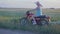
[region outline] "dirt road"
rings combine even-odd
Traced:
[[[0,34],[37,34],[35,33],[26,31],[14,30],[4,29],[0,29]]]

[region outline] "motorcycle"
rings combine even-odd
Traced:
[[[35,22],[36,20],[36,25],[49,25],[50,19],[50,17],[45,15],[40,15],[42,16],[34,16]],[[33,20],[34,21],[32,17],[33,17],[33,14],[28,14],[30,15],[25,15],[27,16],[20,19],[20,24],[22,25],[26,25],[33,24]]]

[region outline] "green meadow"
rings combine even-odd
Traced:
[[[25,30],[29,31],[38,32],[38,34],[40,33],[43,34],[60,34],[60,25],[54,24],[55,25],[51,25],[51,24],[47,26],[43,26],[33,25],[24,26],[20,26],[19,19],[23,18],[24,17],[25,17],[26,10],[27,11],[32,9],[22,9],[18,8],[14,9],[16,8],[12,9],[13,8],[7,9],[8,8],[4,9],[0,9],[0,28],[10,29],[14,30],[15,29],[22,30],[27,31]],[[46,15],[51,17],[51,22],[53,22],[60,21],[60,9],[42,9],[43,13],[43,15]],[[33,11],[34,15],[36,12],[37,11]]]

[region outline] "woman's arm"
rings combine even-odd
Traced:
[[[30,11],[36,11],[36,7],[35,9],[29,10]]]
[[[38,0],[35,4],[38,6],[34,9],[28,11],[35,11],[41,7],[43,6],[39,3],[39,2]]]

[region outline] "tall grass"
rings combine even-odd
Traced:
[[[51,25],[51,24],[47,26],[43,26],[33,25],[24,26],[20,26],[19,19],[20,19],[24,16],[26,15],[24,15],[26,11],[25,12],[23,11],[20,12],[20,11],[15,12],[17,11],[13,12],[15,11],[12,12],[8,11],[0,11],[0,28],[12,29],[12,30],[16,29],[21,30],[27,31],[25,30],[29,31],[38,32],[38,34],[60,34],[60,25],[55,24],[57,25]],[[60,13],[59,12],[60,10],[56,10],[48,9],[44,9],[46,10],[43,10],[43,14],[46,15],[47,15],[51,17],[51,21],[53,22],[56,21],[60,21]],[[58,11],[57,12],[56,14],[56,11]],[[35,13],[35,12],[34,11],[34,13]],[[30,22],[29,21],[29,23],[30,23]],[[54,12],[54,11],[55,11],[55,12]]]
[[[20,26],[19,19],[20,19],[20,17],[11,17],[11,18],[10,17],[4,17],[5,18],[1,17],[2,20],[0,20],[0,28],[11,29],[14,30],[14,29],[18,29],[18,30],[24,30],[24,31],[32,31],[32,32],[38,32],[38,34],[42,33],[41,34],[60,34],[60,25],[48,25],[48,26],[28,25],[28,26]],[[12,19],[11,19],[12,18]]]

